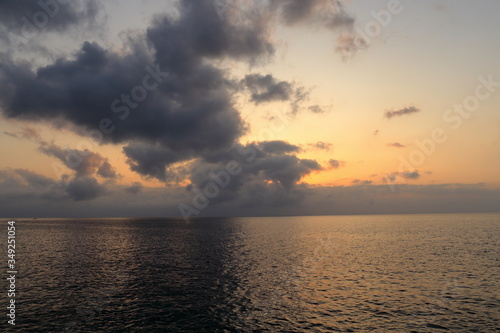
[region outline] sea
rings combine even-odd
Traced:
[[[16,243],[15,326],[7,324],[8,282],[3,283],[3,320],[0,331],[7,332],[288,332],[500,332],[500,214],[431,215],[311,216],[297,217],[199,218],[188,221],[172,218],[58,218],[14,219]],[[7,220],[2,219],[1,247],[7,268]]]

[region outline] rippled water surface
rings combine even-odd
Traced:
[[[498,332],[500,327],[500,215],[496,214],[463,215],[324,216],[320,217],[240,218],[211,218],[195,220],[188,224],[179,219],[44,219],[17,221],[17,255],[18,263],[16,331],[25,332],[366,332],[374,331],[417,332]],[[2,236],[2,248],[6,248]]]

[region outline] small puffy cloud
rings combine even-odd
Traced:
[[[352,31],[346,31],[341,33],[337,37],[336,44],[335,48],[336,52],[340,53],[344,59],[349,59],[360,50],[368,47],[368,43],[359,35]]]
[[[333,169],[337,169],[345,165],[345,163],[346,162],[333,159],[331,159],[328,161],[329,167]]]
[[[97,175],[98,175],[104,178],[108,178],[112,179],[117,178],[117,174],[113,167],[111,165],[106,158],[97,171]]]
[[[242,84],[251,92],[251,101],[257,104],[275,101],[287,101],[291,99],[294,93],[294,89],[292,84],[286,81],[278,81],[271,75],[249,74],[242,80]]]
[[[420,112],[421,110],[413,106],[409,106],[411,107],[406,107],[398,110],[392,111],[386,111],[385,115],[384,113],[385,118],[390,119],[394,117],[399,117],[405,115],[407,115]]]
[[[401,176],[406,179],[410,179],[414,180],[420,178],[421,175],[420,174],[418,170],[416,170],[412,172],[404,172],[400,173],[400,177]]]
[[[310,90],[287,81],[281,81],[269,74],[265,75],[259,74],[248,74],[241,80],[240,85],[243,88],[247,89],[250,93],[250,100],[257,105],[262,103],[275,102],[289,102],[291,107],[291,113],[296,114],[299,110],[304,102],[309,99]],[[308,106],[306,109],[314,113],[320,113],[325,112],[318,105]]]
[[[312,105],[308,107],[309,108],[307,109],[313,113],[321,114],[319,113],[325,113],[325,111],[321,106],[317,105]]]

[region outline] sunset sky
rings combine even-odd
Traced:
[[[498,42],[500,2],[496,1],[424,1],[244,0],[162,1],[158,0],[72,1],[41,1],[0,1],[0,210],[4,217],[41,216],[210,216],[470,212],[500,211],[500,46]]]

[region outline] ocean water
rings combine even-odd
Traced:
[[[325,216],[313,217],[215,218],[197,219],[187,223],[180,219],[32,219],[16,220],[18,274],[16,284],[16,328],[8,327],[5,313],[1,331],[36,332],[403,332],[500,332],[500,214],[465,214],[458,215]],[[6,237],[2,237],[2,248],[6,249]],[[4,219],[2,225],[7,235],[7,226]]]

